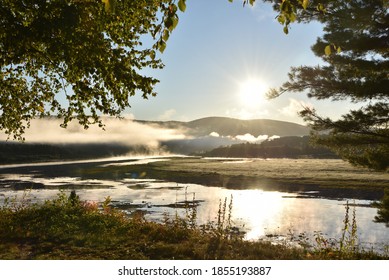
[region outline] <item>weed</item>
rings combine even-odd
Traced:
[[[215,234],[221,239],[228,239],[232,238],[232,230],[231,232],[232,226],[232,215],[233,201],[233,197],[231,194],[230,201],[228,204],[228,209],[227,206],[227,198],[225,198],[223,204],[221,198],[219,201],[219,206],[217,214],[217,222],[215,230]]]
[[[197,206],[198,206],[195,199],[195,194],[193,191],[193,195],[191,205],[190,204],[188,200],[187,186],[185,189],[185,225],[192,229],[195,229],[197,226]]]
[[[345,216],[343,222],[342,236],[341,237],[339,243],[339,251],[341,255],[353,254],[357,252],[358,250],[358,237],[357,232],[356,213],[356,209],[354,205],[352,215],[351,222],[349,217],[350,207],[348,201],[346,202],[345,211]]]

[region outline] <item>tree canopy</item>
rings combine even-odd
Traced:
[[[20,139],[33,118],[46,116],[52,114],[64,119],[63,126],[73,119],[77,119],[86,129],[92,122],[103,126],[99,116],[103,114],[117,117],[129,105],[129,97],[139,93],[145,98],[155,95],[154,86],[159,80],[140,73],[143,68],[162,68],[163,64],[156,56],[156,51],[163,52],[170,34],[178,22],[178,10],[185,11],[185,0],[141,0],[137,1],[109,0],[0,0],[0,129],[15,138]],[[151,42],[148,46],[143,46],[144,41]]]
[[[344,100],[361,104],[360,109],[352,110],[345,114],[337,121],[320,115],[312,108],[306,108],[299,113],[311,126],[314,130],[315,142],[335,150],[340,156],[354,164],[364,166],[378,170],[387,170],[389,166],[389,20],[389,5],[387,0],[354,0],[344,1],[322,0],[310,0],[307,7],[296,6],[296,20],[300,22],[309,22],[315,19],[324,25],[324,33],[312,47],[313,52],[324,61],[323,65],[293,67],[289,74],[289,81],[285,82],[280,88],[271,90],[268,95],[274,98],[285,92],[302,92],[313,98],[320,100],[327,99],[334,101]],[[319,4],[324,6],[323,10],[318,9]],[[275,3],[279,1],[264,0]]]

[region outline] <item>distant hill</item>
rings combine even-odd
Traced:
[[[266,135],[273,136],[271,135],[286,136],[303,136],[309,134],[309,128],[305,126],[294,123],[282,121],[264,119],[248,120],[243,120],[221,117],[209,117],[192,121],[187,123],[187,126],[198,134],[208,135],[212,132],[216,132],[222,136],[230,136],[243,135],[248,133],[254,136],[262,135]]]
[[[252,135],[253,139],[263,135],[284,137],[289,136],[295,136],[299,137],[309,135],[309,128],[305,126],[294,123],[282,121],[264,119],[250,120],[244,120],[222,117],[208,117],[188,122],[155,122],[139,121],[145,124],[171,129],[179,129],[188,137],[187,139],[166,141],[161,143],[167,150],[173,153],[186,154],[194,154],[203,153],[222,146],[228,146],[236,144],[245,143],[249,141],[243,137],[236,137],[248,134]]]
[[[297,137],[299,136],[289,136],[271,140],[266,140],[259,144],[249,143],[234,144],[234,145],[219,147],[201,154],[202,156],[213,157],[222,157],[245,158],[339,158],[336,154],[329,150],[323,147],[314,147],[309,144],[309,136]]]
[[[150,125],[171,129],[179,129],[184,130],[186,135],[194,137],[200,137],[209,136],[211,132],[215,132],[222,136],[235,136],[239,135],[250,134],[256,137],[260,135],[267,135],[271,136],[275,135],[282,136],[302,136],[309,135],[309,128],[305,126],[296,123],[266,119],[244,120],[222,117],[207,117],[187,122],[169,121],[165,122],[147,121],[136,121],[138,122]]]

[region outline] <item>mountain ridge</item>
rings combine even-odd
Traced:
[[[291,122],[269,119],[251,119],[247,120],[225,117],[212,116],[210,117],[205,117],[186,122],[182,121],[157,121],[135,120],[133,121],[140,123],[157,126],[162,128],[175,129],[181,129],[186,131],[190,136],[199,137],[209,136],[213,132],[214,132],[221,136],[232,136],[250,134],[254,136],[265,135],[274,136],[272,135],[282,136],[304,136],[309,135],[310,129],[306,126]]]

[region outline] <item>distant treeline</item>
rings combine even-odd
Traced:
[[[259,158],[339,158],[336,154],[329,150],[323,147],[315,147],[310,144],[310,136],[297,137],[299,136],[291,136],[289,137],[283,137],[276,139],[265,141],[259,144],[248,143],[236,144],[229,146],[220,147],[204,153],[201,155],[211,157],[236,157]]]
[[[40,144],[20,143],[0,142],[0,164],[22,163],[33,162],[41,162],[61,160],[72,160],[85,159],[98,158],[121,155],[133,152],[137,149],[126,146],[117,144],[68,144],[64,145],[58,144]],[[137,150],[143,153],[147,149],[142,147]]]
[[[155,152],[144,146],[131,147],[118,144],[41,144],[0,142],[0,164],[4,164],[69,160],[90,159],[124,155],[132,153],[141,154],[151,154]],[[190,149],[186,145],[180,153],[188,154],[192,153],[198,155],[213,157],[237,157],[262,158],[337,158],[336,154],[325,148],[312,146],[309,142],[309,136],[300,137],[298,136],[289,136],[259,143],[261,144],[245,143],[227,145],[204,152],[198,153],[192,151],[197,150],[205,150],[197,147]],[[165,152],[177,152],[177,142],[175,145],[163,146]]]

